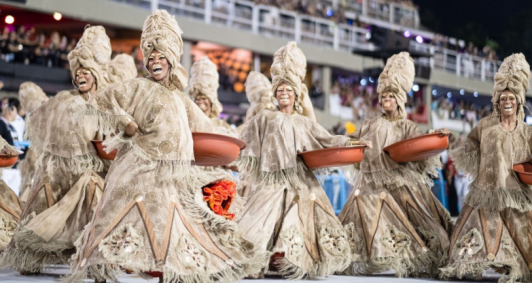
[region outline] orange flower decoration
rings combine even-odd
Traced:
[[[205,200],[213,212],[224,217],[229,220],[233,220],[236,215],[228,212],[231,205],[233,199],[236,195],[237,192],[235,183],[231,181],[227,180],[223,180],[216,183],[203,187],[204,202]]]

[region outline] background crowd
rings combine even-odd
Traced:
[[[48,34],[38,30],[34,27],[27,28],[22,25],[11,30],[9,26],[4,26],[0,35],[0,57],[7,62],[14,62],[28,64],[32,64],[50,67],[68,68],[67,54],[76,46],[77,39],[68,37],[64,35],[60,35],[56,30]]]

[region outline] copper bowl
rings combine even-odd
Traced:
[[[314,169],[328,167],[332,167],[348,165],[357,163],[361,162],[364,156],[364,151],[367,146],[351,146],[349,147],[338,147],[322,149],[310,151],[299,153],[307,167]]]
[[[530,185],[532,185],[532,164],[528,163],[520,163],[522,164],[517,164],[513,166],[513,171],[515,171],[518,175],[520,180],[524,183]]]
[[[109,153],[108,154],[105,150],[106,146],[103,145],[101,140],[92,140],[92,144],[93,143],[95,147],[97,152],[97,156],[102,159],[109,160],[114,160],[116,157],[118,150],[117,148]]]
[[[0,167],[10,167],[16,164],[17,161],[19,156],[15,155],[16,156],[4,154],[0,154]]]
[[[404,140],[385,147],[383,150],[388,153],[392,160],[399,163],[418,161],[433,157],[441,153],[446,150],[449,144],[449,136],[445,136],[441,137],[441,133],[430,133],[432,134],[423,135],[413,138]]]
[[[220,166],[227,165],[235,161],[239,154],[240,150],[245,148],[246,144],[240,140],[229,136],[209,133],[192,133],[194,143],[193,147],[195,160],[192,164],[199,166]]]

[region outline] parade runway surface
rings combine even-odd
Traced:
[[[446,281],[418,278],[405,278],[407,279],[396,278],[391,274],[384,274],[377,276],[360,276],[356,277],[340,276],[330,276],[325,279],[309,281],[302,280],[298,282],[344,283],[391,283],[395,282],[400,283],[442,282],[448,283],[459,282],[497,282],[500,275],[488,271],[484,276],[482,281],[469,280],[453,281]],[[50,283],[59,282],[60,278],[68,273],[68,268],[66,267],[60,267],[54,270],[47,271],[37,276],[22,276],[12,270],[0,270],[0,282],[5,283],[17,282],[15,283],[27,282],[31,283],[35,282],[44,283]],[[136,275],[127,275],[125,274],[120,277],[118,282],[125,283],[139,283],[143,282],[150,283],[154,283],[158,282],[158,279],[147,280],[143,279]],[[278,278],[265,278],[267,279],[253,280],[242,280],[242,282],[251,283],[273,283],[282,282],[286,283],[298,281],[285,280]],[[87,283],[95,281],[92,280],[86,280]]]

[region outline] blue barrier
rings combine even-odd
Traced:
[[[337,173],[332,173],[326,176],[316,175],[322,186],[333,207],[335,214],[339,214],[343,207],[347,199],[348,189],[350,186],[344,177],[341,171]]]
[[[446,182],[443,177],[442,171],[438,169],[438,179],[434,181],[434,186],[431,188],[432,192],[447,210],[449,210],[449,206],[448,199],[446,192]]]

